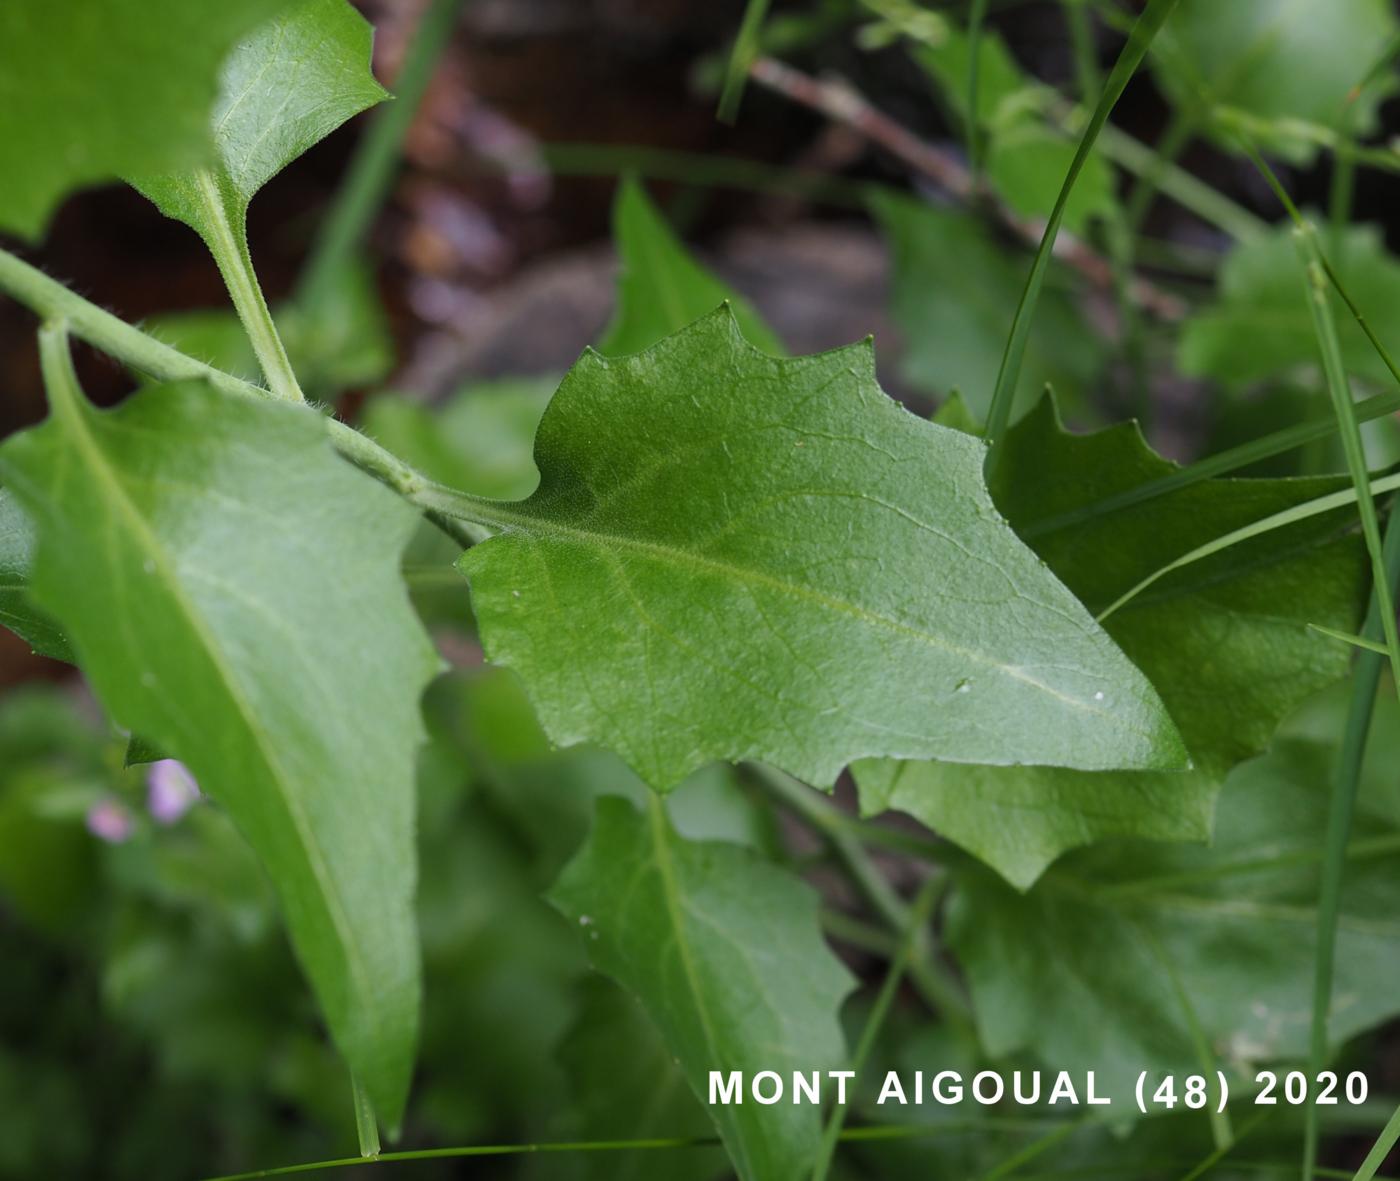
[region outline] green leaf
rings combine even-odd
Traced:
[[[125,175],[191,168],[208,161],[208,116],[217,94],[219,66],[237,41],[288,5],[288,0],[225,0],[208,6],[182,0],[109,0],[81,7],[41,0],[9,0],[0,7],[0,177],[0,228],[31,238],[39,236],[59,200],[70,190]]]
[[[73,658],[62,629],[34,603],[30,587],[34,541],[33,524],[8,489],[0,488],[0,623],[26,641],[37,654],[72,663]]]
[[[1223,791],[1212,848],[1113,842],[1068,856],[1028,895],[1019,895],[986,872],[963,875],[949,909],[949,940],[968,977],[985,1048],[995,1057],[1030,1048],[1053,1069],[1093,1069],[1117,1090],[1141,1070],[1199,1070],[1202,1064],[1193,1025],[1226,1068],[1250,1078],[1258,1064],[1306,1055],[1316,918],[1316,869],[1325,825],[1341,698],[1333,695],[1306,711],[1272,753],[1235,770]],[[1400,754],[1400,715],[1392,694],[1382,698],[1357,817],[1341,915],[1331,1032],[1339,1041],[1400,1012],[1392,967],[1400,953],[1399,818],[1392,771]]]
[[[775,1071],[790,1080],[790,1072],[834,1069],[845,1053],[836,1011],[851,979],[820,938],[816,897],[804,885],[741,848],[718,842],[690,842],[678,835],[653,797],[644,816],[628,802],[611,797],[600,800],[591,839],[555,885],[550,897],[585,933],[593,963],[640,999],[697,1096],[707,1102],[709,1071]],[[820,1138],[820,1110],[811,1105],[757,1106],[751,1100],[739,1105],[716,1105],[708,1110],[743,1181],[799,1181]]]
[[[983,27],[978,38],[977,79],[979,121],[989,128],[995,128],[1016,120],[1034,107],[1039,83],[1025,74],[1010,53],[1003,39],[994,30]],[[966,121],[972,57],[968,34],[950,25],[937,41],[911,45],[909,53],[938,86],[940,95],[961,121]]]
[[[215,241],[232,229],[240,238],[248,204],[259,189],[289,163],[357,113],[382,100],[386,93],[369,72],[372,29],[345,0],[300,0],[275,18],[262,24],[227,57],[220,72],[220,91],[204,132],[213,144],[214,162],[209,168],[161,173],[132,169],[125,175],[168,216],[185,222],[202,235],[219,258]]]
[[[253,844],[277,887],[292,939],[337,1042],[389,1126],[400,1119],[412,1063],[418,1010],[418,954],[412,914],[414,758],[422,731],[417,699],[438,663],[398,581],[398,559],[417,517],[402,502],[332,454],[316,413],[273,403],[230,399],[201,386],[153,388],[104,414],[84,402],[53,336],[44,338],[52,411],[48,422],[0,446],[0,472],[38,527],[33,593],[41,607],[61,622],[96,693],[115,720],[185,762]]]
[[[666,791],[709,760],[761,759],[817,785],[829,785],[852,758],[880,754],[1000,763],[1031,762],[1087,767],[1173,767],[1183,762],[1179,737],[1149,684],[997,514],[983,485],[981,442],[914,417],[885,396],[876,382],[869,343],[790,361],[766,356],[744,341],[732,316],[721,310],[641,354],[611,360],[588,351],[565,379],[542,421],[534,449],[542,483],[529,499],[511,504],[471,500],[469,511],[499,533],[461,557],[487,658],[518,670],[551,740],[562,745],[593,740],[616,751],[653,787]]]
[[[1265,146],[1301,164],[1311,159],[1317,149],[1304,138],[1288,131],[1286,120],[1303,120],[1333,128],[1345,117],[1357,134],[1374,131],[1380,93],[1352,94],[1352,88],[1363,81],[1382,49],[1400,28],[1388,0],[1332,0],[1324,6],[1301,0],[1184,0],[1163,31],[1154,59],[1157,75],[1175,104],[1188,109],[1226,104],[1277,124]],[[1238,151],[1238,143],[1228,130],[1218,130],[1214,137],[1226,148]]]
[[[1271,534],[1178,572],[1107,620],[1107,631],[1160,692],[1191,753],[1194,769],[1186,774],[1079,772],[1047,767],[967,768],[932,762],[861,764],[857,769],[863,811],[904,810],[982,858],[1018,888],[1026,888],[1065,850],[1114,835],[1181,841],[1207,839],[1215,796],[1228,769],[1263,750],[1281,719],[1304,698],[1347,673],[1346,649],[1307,627],[1311,622],[1354,631],[1360,608],[1364,557],[1356,537],[1334,537],[1345,517],[1334,514]],[[1092,609],[1101,609],[1174,556],[1249,522],[1346,485],[1344,480],[1295,479],[1206,481],[1082,525],[1036,538],[1034,545],[1053,571]],[[1174,466],[1151,451],[1130,423],[1081,437],[1065,432],[1048,397],[1010,433],[997,501],[1017,530],[1161,476]]]
[[[772,355],[784,355],[783,346],[748,302],[695,261],[636,180],[628,177],[619,184],[613,211],[614,236],[622,267],[618,282],[617,310],[598,350],[609,356],[641,351],[711,311],[727,300],[748,342]]]
[[[1020,297],[1030,260],[1009,253],[972,214],[930,207],[904,197],[879,194],[871,206],[889,240],[895,267],[891,308],[906,342],[902,365],[907,381],[939,397],[958,389],[976,415],[986,418],[1005,346],[1010,314]],[[1049,383],[1070,394],[1091,388],[1102,366],[1102,348],[1072,301],[1063,291],[1045,291],[1028,342],[1017,397],[1026,405]]]
[[[1187,376],[1212,377],[1232,387],[1306,367],[1311,374],[1319,371],[1318,349],[1289,227],[1282,227],[1236,245],[1221,268],[1217,299],[1194,314],[1182,328],[1177,365]],[[1379,226],[1348,226],[1338,248],[1329,247],[1334,267],[1356,304],[1365,311],[1374,331],[1384,340],[1400,336],[1400,264],[1385,250]],[[1338,315],[1338,332],[1348,373],[1388,386],[1392,377],[1350,315]],[[1323,406],[1320,377],[1310,383],[1319,389],[1319,409]]]

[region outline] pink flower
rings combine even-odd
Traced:
[[[88,811],[86,817],[86,826],[91,834],[108,843],[118,844],[127,840],[131,835],[134,825],[133,817],[123,804],[111,797],[106,797],[93,804]]]
[[[150,764],[147,774],[147,807],[153,818],[162,825],[172,825],[199,799],[201,794],[196,781],[183,763],[173,759],[164,759]]]

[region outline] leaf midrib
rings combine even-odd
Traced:
[[[648,794],[648,825],[654,853],[654,860],[661,879],[668,918],[675,933],[675,943],[688,989],[693,998],[697,1015],[708,1053],[712,1061],[719,1062],[721,1057],[720,1045],[708,1007],[685,926],[679,887],[667,835],[667,822],[663,802],[654,794]],[[743,1138],[736,1135],[732,1149],[735,1155],[743,1158],[744,1167],[738,1169],[741,1176],[748,1173],[748,1152]]]
[[[367,970],[359,957],[345,912],[326,865],[325,857],[308,819],[293,793],[284,790],[288,779],[275,750],[269,747],[248,703],[222,652],[184,592],[160,542],[130,498],[126,488],[91,431],[88,419],[72,391],[65,391],[53,399],[54,407],[87,460],[89,469],[110,492],[109,504],[115,505],[135,532],[139,549],[153,561],[178,611],[202,644],[256,751],[261,757],[286,808],[326,904],[327,911],[340,942],[355,994],[363,1001],[372,997]]]
[[[794,598],[807,600],[829,609],[913,638],[933,648],[998,671],[1087,714],[1096,715],[1148,740],[1154,748],[1157,744],[1154,734],[1105,709],[1068,695],[1031,676],[1015,666],[1004,664],[988,656],[858,605],[766,573],[660,543],[613,533],[602,533],[514,511],[502,503],[472,500],[473,515],[486,525],[530,535],[550,534],[604,550],[625,549],[678,566],[690,565],[710,572],[769,587]]]

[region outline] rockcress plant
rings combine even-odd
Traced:
[[[1300,238],[1301,264],[1273,229],[1160,158],[1150,182],[1237,235],[1217,298],[1189,311],[1180,365],[1230,386],[1310,365],[1335,418],[1262,436],[1186,469],[1154,454],[1134,424],[1074,435],[1060,417],[1105,376],[1104,352],[1054,259],[1108,224],[1122,332],[1145,331],[1132,269],[1132,210],[1119,202],[1110,165],[1137,159],[1108,114],[1141,62],[1223,148],[1299,160],[1317,154],[1326,104],[1350,94],[1349,161],[1383,91],[1360,52],[1308,53],[1268,37],[1271,5],[1150,0],[1110,75],[1072,118],[981,26],[871,1],[870,43],[903,44],[964,123],[1012,228],[1044,230],[1029,275],[973,217],[872,189],[869,206],[895,247],[895,311],[913,337],[905,368],[949,399],[929,422],[880,390],[871,341],[791,358],[757,311],[692,259],[635,179],[620,183],[614,217],[623,270],[615,321],[543,403],[530,389],[488,391],[439,416],[385,395],[371,400],[360,432],[307,399],[383,377],[361,325],[367,289],[352,232],[313,257],[315,279],[274,315],[258,285],[244,227],[250,201],[284,166],[385,93],[369,72],[370,27],[344,0],[233,0],[205,13],[181,0],[95,5],[75,33],[53,5],[17,0],[1,18],[0,108],[0,228],[33,239],[70,188],[120,176],[209,245],[239,320],[222,324],[249,369],[217,367],[107,313],[9,252],[0,252],[0,289],[35,311],[49,418],[0,444],[0,620],[44,655],[76,665],[150,777],[151,814],[172,826],[205,795],[230,817],[273,883],[289,937],[350,1077],[365,1154],[403,1126],[420,1038],[422,981],[415,901],[424,692],[445,673],[412,572],[428,564],[498,672],[470,682],[565,786],[589,746],[617,755],[583,794],[592,826],[579,840],[524,783],[511,803],[564,847],[547,895],[601,971],[641,1006],[630,1045],[651,1040],[690,1120],[703,1108],[742,1181],[824,1178],[850,1107],[1024,1106],[1196,1112],[1221,1158],[1236,1142],[1224,1099],[1301,1109],[1306,1176],[1314,1170],[1320,1104],[1362,1105],[1371,1092],[1365,1071],[1324,1070],[1342,1041],[1393,1017],[1400,822],[1380,769],[1396,743],[1394,583],[1400,543],[1386,499],[1397,479],[1370,472],[1360,423],[1391,411],[1400,268],[1363,229]],[[776,804],[819,833],[888,930],[873,935],[818,901],[768,831]],[[957,1067],[905,1070],[885,1025],[905,980],[937,1015],[927,1028]],[[122,360],[141,387],[112,411],[90,404],[71,364],[74,338]],[[822,932],[891,963],[850,1044],[838,1016],[853,981]],[[1396,20],[1366,0],[1349,0],[1319,21],[1377,52]],[[1343,455],[1290,474],[1235,478],[1236,468],[1336,433]],[[849,767],[862,814],[908,813],[944,840],[853,819],[823,800]],[[926,889],[909,905],[865,853],[875,843],[912,858]],[[499,788],[519,767],[485,742],[457,754]],[[763,6],[752,4],[730,82],[753,65]],[[634,1139],[678,1134],[624,1103]],[[1274,340],[1251,316],[1265,302],[1293,326]],[[988,300],[927,276],[950,261]],[[93,831],[125,841],[132,818],[102,812]],[[1223,58],[1253,45],[1260,63],[1237,77]],[[1355,405],[1352,375],[1386,391]],[[1350,704],[1319,694],[1350,676]]]

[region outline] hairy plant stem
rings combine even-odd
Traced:
[[[273,395],[286,401],[301,402],[305,400],[258,282],[247,243],[246,231],[242,223],[231,220],[215,179],[206,168],[195,172],[195,183],[206,218],[207,231],[202,235],[217,265]]]
[[[358,145],[347,172],[320,227],[297,285],[297,300],[310,306],[327,297],[362,243],[387,195],[397,169],[401,145],[431,80],[437,60],[451,36],[463,0],[433,0],[419,22],[394,81],[394,100],[383,105],[374,115]]]
[[[7,251],[0,249],[0,289],[46,320],[63,320],[71,333],[149,377],[163,381],[205,381],[223,393],[233,396],[264,399],[276,397],[270,390],[242,380],[188,356],[150,336],[80,296]],[[327,431],[339,454],[422,509],[429,520],[466,547],[485,539],[489,532],[473,522],[442,512],[438,505],[453,502],[453,494],[351,427],[335,419],[324,418]]]

